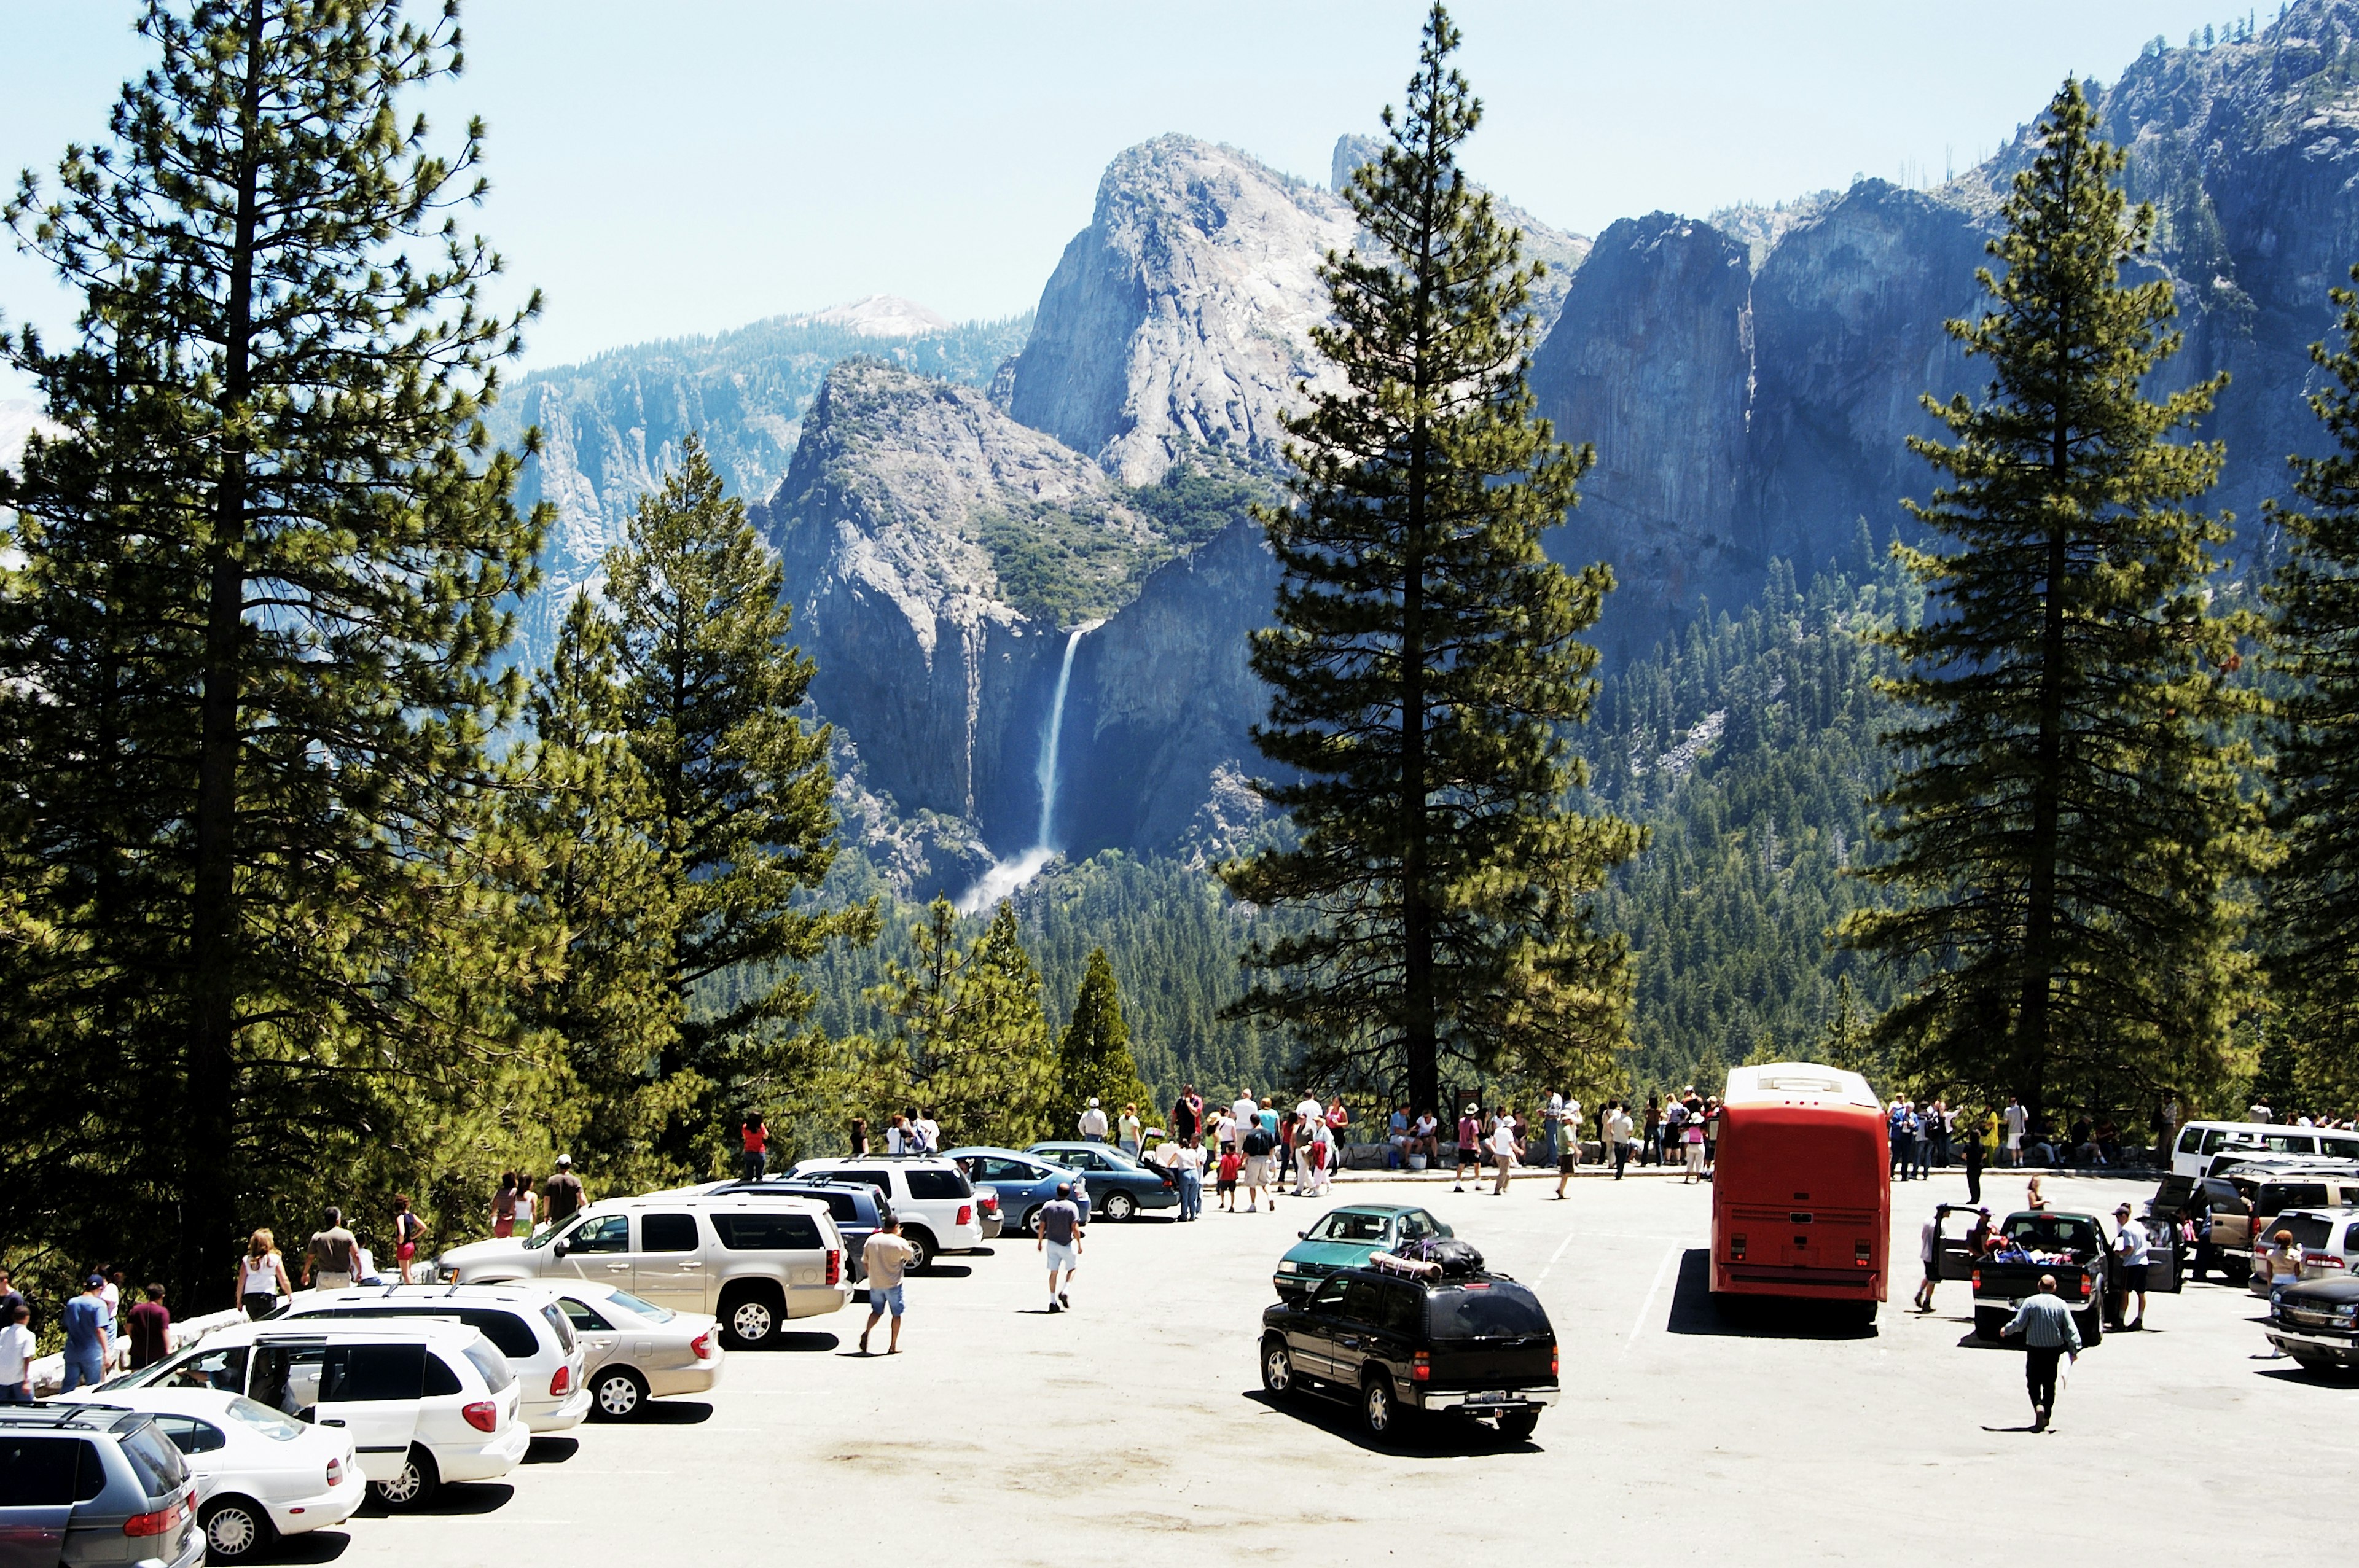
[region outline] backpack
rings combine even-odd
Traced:
[[[1425,1237],[1401,1251],[1401,1255],[1439,1265],[1446,1277],[1462,1277],[1483,1272],[1484,1260],[1482,1252],[1473,1244],[1461,1238],[1436,1235]]]
[[[1249,1156],[1259,1157],[1266,1156],[1271,1152],[1272,1141],[1267,1132],[1257,1125],[1247,1134],[1243,1143],[1243,1152]]]

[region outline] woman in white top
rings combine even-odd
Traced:
[[[1510,1181],[1515,1163],[1524,1152],[1523,1145],[1516,1140],[1515,1120],[1511,1113],[1502,1108],[1489,1141],[1496,1173],[1494,1195],[1505,1195]]]
[[[534,1220],[537,1200],[533,1186],[534,1178],[530,1174],[520,1173],[515,1197],[515,1227],[516,1234],[527,1236],[534,1234]]]
[[[292,1292],[272,1230],[262,1228],[252,1232],[247,1254],[241,1259],[237,1268],[235,1282],[240,1301],[250,1319],[259,1319],[274,1310],[279,1299]]]

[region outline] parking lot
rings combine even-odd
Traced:
[[[1966,1286],[1945,1284],[1938,1316],[1908,1313],[1918,1227],[1934,1202],[1964,1200],[1960,1176],[1895,1187],[1893,1298],[1874,1332],[1818,1333],[1807,1323],[1723,1325],[1703,1294],[1710,1189],[1665,1179],[1581,1180],[1564,1203],[1536,1175],[1499,1199],[1432,1183],[1338,1184],[1332,1196],[1181,1226],[1158,1218],[1092,1229],[1071,1314],[1049,1316],[1031,1241],[1011,1236],[911,1282],[903,1356],[852,1355],[864,1309],[806,1322],[791,1350],[733,1355],[713,1397],[658,1403],[653,1420],[538,1440],[532,1461],[502,1484],[453,1487],[425,1515],[365,1518],[293,1548],[293,1560],[548,1565],[674,1560],[746,1564],[842,1550],[959,1563],[1064,1563],[1106,1555],[1153,1563],[1203,1554],[1298,1560],[1303,1552],[1410,1555],[1490,1545],[1661,1562],[2006,1557],[2013,1532],[2173,1563],[2245,1552],[2273,1486],[2359,1473],[2359,1384],[2315,1378],[2265,1356],[2254,1299],[2213,1281],[2154,1302],[2152,1333],[2111,1336],[2079,1364],[2050,1433],[2030,1434],[2018,1354],[1973,1343]],[[1254,1349],[1272,1264],[1303,1225],[1338,1202],[1422,1202],[1543,1297],[1560,1338],[1565,1397],[1527,1444],[1439,1423],[1387,1451],[1367,1445],[1342,1404],[1270,1401],[1260,1390]],[[2151,1181],[2049,1178],[2057,1208],[2101,1211],[2151,1193]],[[2020,1182],[1994,1172],[1984,1196],[1999,1213],[2021,1196]]]

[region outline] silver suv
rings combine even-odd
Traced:
[[[165,1563],[175,1568],[194,1568],[206,1552],[206,1536],[197,1524],[196,1488],[182,1455],[146,1413],[103,1407],[53,1404],[0,1407],[0,1560],[13,1568],[47,1568],[50,1563]]]

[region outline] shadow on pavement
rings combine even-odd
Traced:
[[[841,1342],[837,1335],[814,1331],[777,1331],[764,1344],[763,1348],[768,1350],[799,1353],[807,1353],[833,1350]]]
[[[491,1513],[505,1506],[515,1495],[515,1487],[506,1483],[444,1483],[428,1506],[399,1510],[406,1514],[425,1517],[461,1517]],[[358,1513],[363,1516],[384,1518],[391,1511],[372,1493],[370,1499]]]
[[[973,1271],[972,1266],[962,1264],[950,1265],[937,1262],[930,1265],[922,1271],[921,1277],[929,1279],[962,1279],[971,1277]]]
[[[538,1435],[532,1438],[523,1462],[527,1465],[562,1463],[573,1457],[580,1448],[580,1440],[572,1437]]]
[[[655,1426],[699,1424],[712,1420],[715,1408],[708,1402],[693,1400],[650,1400],[643,1402],[632,1418],[632,1423]]]
[[[1409,1414],[1395,1436],[1380,1440],[1369,1435],[1360,1422],[1355,1406],[1334,1399],[1300,1392],[1280,1398],[1259,1389],[1245,1391],[1242,1397],[1370,1452],[1420,1457],[1454,1457],[1478,1454],[1534,1454],[1544,1451],[1538,1440],[1508,1441],[1493,1427],[1456,1416]]]
[[[278,1538],[266,1552],[257,1553],[254,1561],[264,1563],[310,1564],[331,1563],[341,1557],[351,1545],[351,1537],[344,1530],[330,1529]]]
[[[1875,1337],[1878,1331],[1873,1321],[1864,1320],[1854,1303],[1764,1297],[1735,1297],[1716,1304],[1710,1291],[1710,1256],[1708,1249],[1690,1249],[1683,1254],[1666,1328],[1674,1335],[1745,1337],[1835,1340]]]

